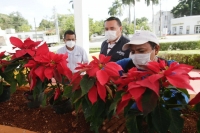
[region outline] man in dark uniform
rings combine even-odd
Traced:
[[[106,40],[102,43],[101,48],[100,54],[103,54],[107,56],[111,56],[111,61],[113,61],[115,62],[124,58],[128,58],[129,56],[130,51],[129,49],[125,51],[122,50],[123,45],[130,41],[128,39],[122,35],[122,26],[121,22],[118,18],[114,17],[111,17],[106,20],[105,20],[104,24],[105,30],[105,36],[107,40]]]

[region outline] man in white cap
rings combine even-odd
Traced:
[[[135,33],[128,43],[127,42],[124,46],[123,44],[122,50],[125,50],[130,49],[130,54],[129,58],[125,58],[116,62],[117,63],[122,66],[124,74],[125,73],[127,73],[130,68],[136,67],[140,70],[144,70],[146,68],[144,67],[148,62],[153,61],[155,61],[164,60],[164,59],[157,57],[160,47],[158,39],[155,34],[149,31],[140,31],[136,33]],[[104,124],[103,129],[109,131],[109,132],[113,132],[115,130],[120,133],[125,129],[125,124],[124,126],[125,121],[123,117],[123,115],[120,115],[119,119],[117,119],[113,117],[110,121],[104,122]],[[172,60],[165,60],[168,66],[173,62],[175,62]],[[189,101],[188,97],[184,94],[183,93],[181,94],[185,97],[185,101],[188,102]],[[135,104],[134,103],[131,107],[131,109],[137,109],[137,105]],[[173,94],[177,93],[176,91],[172,91]],[[109,122],[113,123],[112,126],[110,126]]]
[[[123,67],[124,71],[125,72],[126,72],[133,67],[137,67],[139,69],[144,69],[144,65],[145,65],[150,61],[158,61],[159,57],[157,57],[160,47],[158,39],[155,34],[149,31],[140,31],[136,33],[135,33],[130,40],[130,42],[126,43],[122,48],[122,50],[125,50],[130,49],[130,53],[129,58],[123,59],[118,61],[117,63],[121,65]],[[174,61],[167,61],[168,66],[170,63]]]

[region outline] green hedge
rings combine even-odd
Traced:
[[[179,49],[180,50],[191,50],[200,49],[200,41],[190,41],[186,42],[172,42],[160,43],[160,51],[175,50]]]
[[[180,63],[182,63],[194,66],[195,69],[200,69],[200,54],[168,54],[164,53],[166,54],[159,54],[158,56],[163,58],[167,60],[174,60]]]

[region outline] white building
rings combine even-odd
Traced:
[[[10,42],[10,37],[17,37],[23,41],[28,38],[29,38],[34,41],[44,41],[49,45],[47,46],[51,46],[53,44],[59,43],[58,36],[59,35],[52,35],[48,33],[50,32],[44,31],[40,31],[34,32],[36,31],[28,32],[20,32],[16,33],[15,30],[16,29],[11,29],[1,30],[0,28],[0,52],[4,51],[8,51],[11,52],[12,50],[12,46],[13,46]]]
[[[176,35],[185,34],[200,34],[200,15],[195,15],[197,16],[187,16],[179,18],[172,19],[171,22],[171,28],[172,34]]]
[[[165,36],[167,34],[171,34],[171,19],[174,18],[173,14],[169,11],[161,11],[160,13],[160,11],[155,14],[157,15],[154,15],[154,20],[153,25],[154,29],[153,27],[153,32],[158,36]]]

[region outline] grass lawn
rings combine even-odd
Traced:
[[[100,52],[100,48],[90,48],[89,51],[89,53],[95,53]]]
[[[173,51],[159,51],[160,54],[168,53],[177,54],[175,53],[180,54],[200,54],[200,50],[175,50]]]

